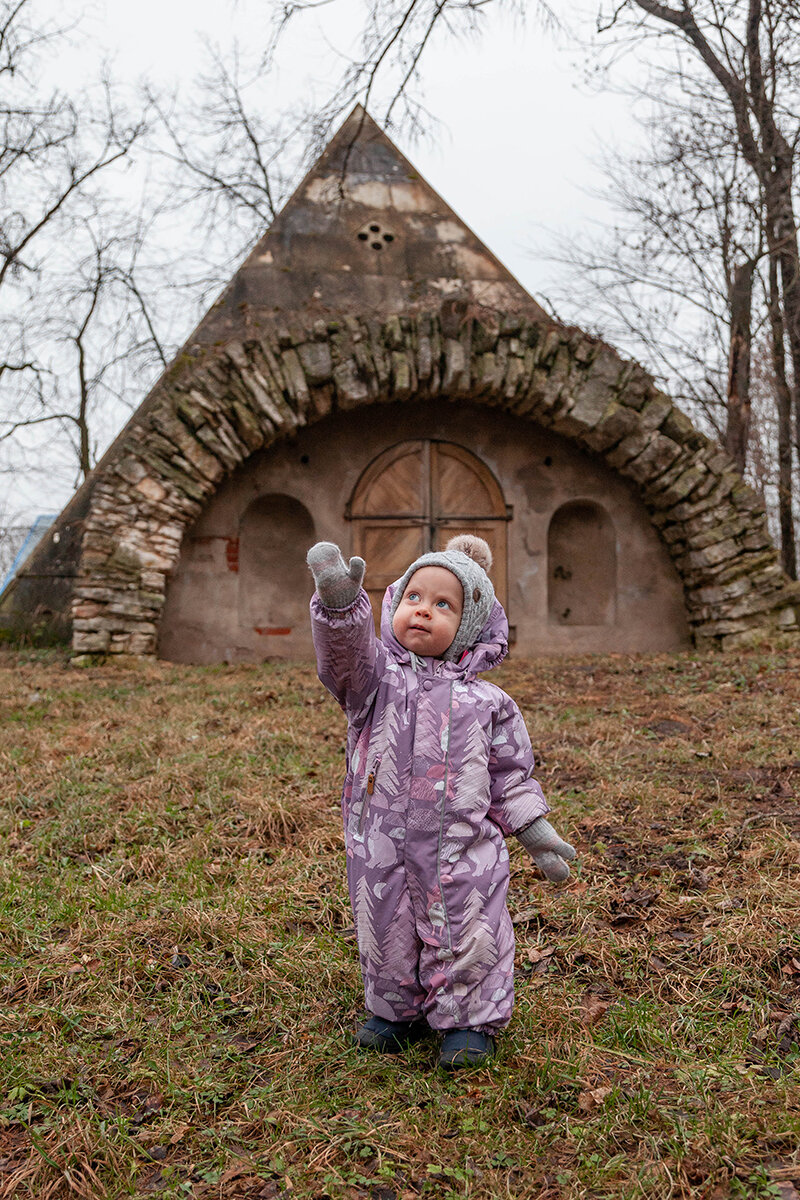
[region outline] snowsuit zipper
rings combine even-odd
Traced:
[[[445,811],[447,803],[447,791],[450,768],[450,744],[452,731],[453,701],[453,686],[452,681],[449,688],[448,707],[447,740],[444,750],[444,760],[445,770],[442,785],[442,797],[440,813],[440,822],[437,849],[437,879],[445,921],[447,931],[448,943],[447,949],[452,953],[453,949],[453,936],[451,924],[441,878],[442,846],[444,831]]]

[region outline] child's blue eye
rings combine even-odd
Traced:
[[[410,601],[415,601],[419,599],[419,594],[415,592],[408,593],[406,598]]]
[[[441,600],[437,602],[437,606],[448,607],[449,607],[449,603],[445,600]]]

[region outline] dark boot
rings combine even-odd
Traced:
[[[453,1070],[486,1064],[493,1056],[495,1051],[493,1039],[490,1035],[467,1028],[465,1029],[455,1029],[448,1032],[443,1039],[439,1061],[439,1065],[446,1070]]]
[[[427,1035],[430,1031],[426,1022],[421,1020],[412,1023],[392,1022],[373,1015],[354,1035],[355,1044],[359,1047],[373,1049],[382,1053],[398,1053]]]

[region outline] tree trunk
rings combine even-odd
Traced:
[[[786,376],[784,325],[778,281],[778,264],[775,256],[771,255],[769,263],[769,305],[772,363],[775,382],[775,397],[778,420],[778,500],[781,541],[781,557],[783,569],[790,578],[797,579],[797,571],[793,509],[792,462],[792,399]]]
[[[674,28],[682,39],[692,45],[730,102],[741,151],[764,191],[765,229],[770,255],[770,315],[773,337],[773,363],[776,374],[776,400],[779,422],[779,504],[784,568],[794,578],[796,574],[792,505],[792,409],[800,440],[800,254],[792,194],[796,150],[794,142],[786,138],[777,124],[781,106],[774,90],[779,68],[773,41],[765,37],[763,0],[748,0],[744,44],[728,22],[730,14],[746,6],[712,5],[716,18],[715,33],[723,40],[720,54],[697,23],[691,0],[683,0],[677,9],[659,0],[633,0],[636,5],[658,21]],[[792,366],[791,379],[787,378],[785,355],[787,348]],[[769,54],[766,73],[762,59],[765,49]],[[742,49],[745,53],[740,67],[735,66]],[[785,37],[785,24],[776,26]]]
[[[793,209],[792,190],[792,163],[783,153],[776,163],[772,178],[765,194],[770,252],[776,254],[780,269],[780,283],[784,333],[792,369],[790,386],[795,417],[795,437],[800,439],[800,252],[798,248],[798,231]],[[800,455],[800,440],[796,443]]]
[[[734,460],[739,471],[743,473],[746,465],[750,423],[750,372],[752,287],[754,263],[751,259],[734,267],[729,290],[730,324],[730,341],[727,398],[726,448]]]

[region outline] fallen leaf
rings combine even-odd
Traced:
[[[228,1183],[243,1176],[248,1176],[253,1180],[252,1170],[253,1164],[247,1161],[243,1161],[234,1164],[223,1173],[217,1182],[221,1185]],[[257,1182],[262,1182],[258,1179]]]
[[[263,1038],[257,1034],[253,1035],[247,1034],[236,1034],[231,1040],[231,1045],[235,1047],[240,1053],[246,1054],[260,1045]]]
[[[628,925],[641,923],[643,914],[625,911],[621,911],[609,917],[609,924],[614,927],[620,927]]]
[[[535,920],[540,916],[540,910],[535,906],[531,906],[520,911],[512,917],[512,923],[515,925],[525,924]]]
[[[535,964],[553,956],[555,952],[555,946],[548,946],[541,949],[534,947],[529,948],[527,952],[527,957],[530,962]]]
[[[600,1105],[612,1091],[612,1087],[601,1087],[593,1089],[587,1089],[579,1094],[577,1100],[578,1108],[583,1112],[588,1112]]]
[[[272,1200],[282,1195],[281,1186],[275,1181],[268,1181],[258,1194],[259,1200]]]
[[[771,794],[776,797],[785,798],[793,798],[794,794],[793,788],[783,779],[777,779],[771,790]]]
[[[542,1115],[540,1109],[535,1106],[520,1100],[516,1106],[518,1115],[522,1124],[530,1128],[538,1128],[548,1123],[548,1118]]]
[[[752,1002],[748,997],[744,996],[732,1001],[723,1002],[720,1006],[721,1011],[726,1012],[739,1011],[744,1012],[748,1012],[752,1010]]]
[[[584,997],[581,1004],[581,1022],[590,1026],[596,1024],[605,1015],[612,1002],[594,993],[589,992]]]
[[[688,890],[694,890],[703,892],[709,889],[709,875],[704,871],[693,866],[689,867],[687,886],[688,884]]]

